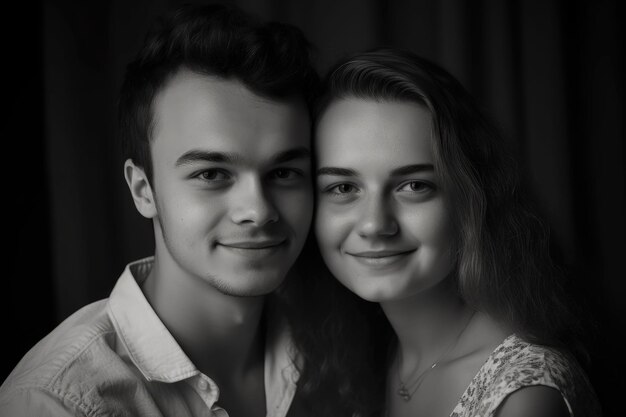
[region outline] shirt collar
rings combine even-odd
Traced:
[[[140,286],[147,277],[152,267],[154,258],[150,257],[129,264],[120,277],[113,290],[109,299],[109,315],[120,338],[127,350],[132,361],[142,373],[146,379],[164,382],[175,382],[195,375],[200,372],[185,354],[154,311],[143,294]]]
[[[286,415],[289,407],[295,395],[297,384],[300,374],[298,369],[301,365],[302,357],[298,353],[292,341],[291,334],[288,327],[282,318],[274,317],[269,321],[275,325],[269,326],[266,341],[264,375],[264,379],[266,394],[266,407],[268,416],[277,416]]]
[[[153,265],[154,257],[148,257],[127,265],[111,293],[108,304],[108,312],[121,342],[128,352],[130,359],[147,380],[170,383],[179,381],[202,374],[186,355],[154,311],[145,297],[140,287],[147,277]],[[270,411],[286,410],[293,399],[299,374],[297,367],[294,362],[301,359],[293,345],[288,327],[281,318],[275,317],[269,320],[264,367],[267,409],[268,415],[273,415]]]

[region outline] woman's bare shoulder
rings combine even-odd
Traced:
[[[569,411],[561,393],[557,390],[548,386],[538,385],[521,388],[511,393],[505,398],[494,415],[497,417],[570,417]]]

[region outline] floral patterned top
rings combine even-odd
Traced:
[[[596,417],[601,416],[600,406],[593,390],[584,372],[573,358],[556,350],[547,347],[526,342],[515,335],[510,335],[494,350],[461,397],[450,417],[491,417],[506,397],[515,390],[525,387],[539,385],[552,387],[560,392],[568,408],[571,417]]]

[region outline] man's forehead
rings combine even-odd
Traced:
[[[251,90],[241,82],[235,79],[226,79],[210,75],[200,74],[187,70],[180,70],[156,96],[153,105],[154,126],[157,127],[172,118],[189,119],[195,116],[200,119],[212,118],[218,121],[225,119],[236,119],[240,121],[257,122],[267,121],[264,125],[274,121],[282,123],[295,121],[302,122],[297,119],[306,119],[306,124],[310,125],[309,114],[306,104],[302,98],[295,97],[280,99],[273,99],[261,96]]]
[[[306,109],[306,103],[303,95],[294,94],[283,97],[271,97],[261,93],[252,86],[251,87],[235,76],[227,77],[195,71],[183,66],[168,79],[156,96],[157,99],[162,96],[168,94],[186,94],[190,91],[203,91],[214,96],[222,98],[221,104],[228,104],[229,101],[235,101],[242,100],[259,104],[301,106]],[[223,99],[230,99],[225,102]]]
[[[308,112],[303,102],[276,102],[257,96],[239,82],[227,80],[186,71],[179,74],[155,101],[154,125],[152,146],[153,150],[161,154],[166,154],[169,162],[190,160],[183,155],[222,154],[222,158],[234,162],[238,160],[270,160],[298,148],[310,148],[310,122]]]

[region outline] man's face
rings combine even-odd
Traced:
[[[154,172],[151,187],[156,204],[155,225],[156,259],[167,271],[203,279],[222,293],[239,296],[256,296],[269,293],[280,285],[302,249],[311,222],[313,201],[311,180],[310,143],[310,123],[304,102],[296,101],[277,102],[259,97],[238,82],[211,77],[183,70],[172,78],[154,102],[154,128],[151,150]]]

